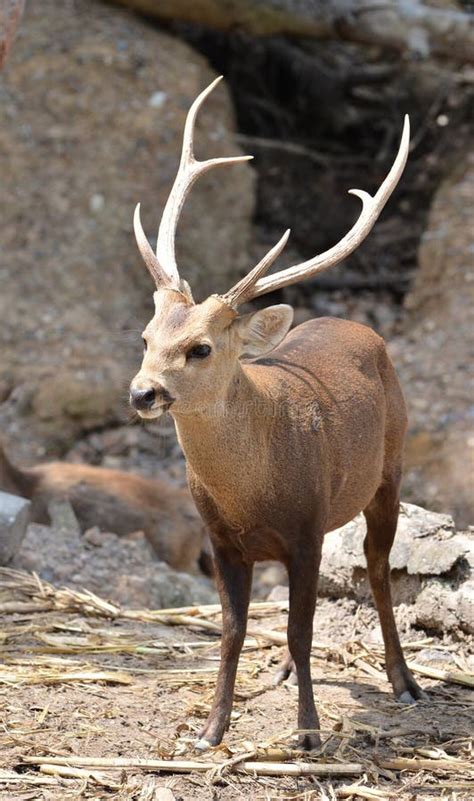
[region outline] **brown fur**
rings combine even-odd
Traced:
[[[223,609],[222,659],[213,707],[201,735],[204,745],[219,743],[230,719],[237,663],[245,633],[253,562],[264,559],[280,559],[288,568],[290,587],[288,640],[299,683],[298,727],[315,731],[302,737],[302,745],[313,747],[319,744],[319,724],[314,704],[309,661],[319,565],[323,535],[364,511],[368,525],[366,548],[369,575],[381,621],[385,643],[387,672],[397,696],[410,703],[422,694],[405,663],[394,622],[390,593],[388,558],[397,523],[403,445],[407,422],[402,392],[382,339],[366,326],[327,317],[302,324],[284,338],[292,321],[286,306],[275,306],[241,317],[215,296],[196,306],[175,291],[164,288],[155,293],[156,315],[143,332],[149,347],[131,389],[154,389],[156,402],[140,414],[147,419],[161,415],[161,397],[174,398],[170,409],[186,459],[190,486],[201,515],[210,528],[217,578]],[[196,340],[212,346],[211,354],[202,361],[186,357],[186,348]],[[279,676],[289,675],[289,659]],[[261,356],[253,361],[242,359],[243,355]]]
[[[197,573],[199,561],[207,573],[204,546],[204,526],[197,515],[188,491],[177,488],[158,480],[150,480],[127,472],[64,462],[45,463],[22,471],[8,460],[4,451],[0,446],[0,489],[27,497],[32,501],[32,521],[49,523],[48,503],[55,498],[65,498],[71,503],[82,530],[95,526],[122,536],[138,531],[143,531],[159,558],[178,570]]]

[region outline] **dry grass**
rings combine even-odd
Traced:
[[[250,624],[241,659],[233,720],[235,727],[243,714],[250,739],[236,737],[201,757],[194,753],[195,724],[166,725],[179,699],[185,717],[202,717],[208,710],[218,665],[220,609],[217,605],[161,610],[128,610],[89,593],[56,588],[36,576],[3,568],[0,572],[0,611],[4,612],[1,636],[3,663],[0,667],[0,691],[5,690],[11,714],[5,715],[0,743],[8,757],[4,770],[0,770],[0,798],[77,798],[158,799],[166,781],[187,783],[177,786],[177,798],[362,798],[366,799],[417,798],[473,798],[474,769],[469,734],[458,722],[473,719],[474,708],[466,690],[474,686],[474,675],[466,669],[462,649],[454,644],[437,646],[455,653],[459,670],[443,670],[420,664],[413,657],[432,641],[427,638],[405,644],[412,669],[421,675],[444,682],[429,706],[417,721],[412,707],[402,711],[392,700],[385,701],[384,713],[398,725],[385,725],[376,714],[362,716],[361,709],[329,694],[319,699],[324,743],[320,753],[308,755],[294,749],[295,732],[286,727],[270,739],[261,738],[274,718],[281,719],[272,705],[282,694],[294,704],[295,688],[272,688],[268,665],[286,639],[283,629],[286,603],[252,603],[250,611]],[[385,683],[382,647],[354,640],[343,644],[314,643],[315,668],[322,661],[325,676],[337,670],[335,684],[360,682],[370,694],[372,682]],[[108,703],[112,721],[142,703],[152,682],[158,686],[166,738],[145,731],[139,736],[140,748],[114,751],[114,742],[107,741],[108,722],[97,704]],[[55,690],[35,713],[34,727],[15,717],[23,700],[31,707],[29,692],[39,692],[53,684]],[[59,726],[52,746],[51,704],[59,699],[58,693],[68,693],[70,726]],[[451,723],[443,734],[440,721]],[[40,795],[23,795],[33,787]],[[436,713],[436,725],[429,723]]]

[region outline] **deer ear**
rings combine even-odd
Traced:
[[[237,319],[234,324],[237,328],[241,343],[241,357],[253,357],[262,356],[274,349],[283,339],[290,329],[293,319],[293,308],[285,304],[279,304],[243,316]]]

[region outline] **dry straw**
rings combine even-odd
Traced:
[[[436,727],[417,727],[406,717],[406,723],[384,729],[342,714],[334,707],[322,707],[323,717],[334,725],[323,733],[323,748],[320,754],[305,755],[292,747],[294,732],[285,732],[272,741],[245,743],[233,753],[223,746],[203,757],[185,754],[192,744],[178,739],[169,754],[160,753],[160,758],[114,756],[105,758],[49,751],[39,736],[48,719],[47,706],[36,720],[38,736],[7,727],[0,739],[16,749],[16,763],[24,764],[21,773],[7,765],[0,772],[0,787],[10,787],[10,794],[45,785],[58,788],[62,798],[77,797],[78,788],[97,788],[97,794],[119,792],[118,798],[136,797],[137,780],[150,774],[183,775],[208,784],[236,782],[236,796],[242,794],[245,783],[254,782],[271,798],[282,782],[324,780],[328,798],[360,798],[375,801],[401,796],[401,788],[451,791],[460,801],[474,775],[468,734],[451,738],[444,748],[426,746],[426,737],[437,737]],[[217,673],[219,636],[221,630],[220,605],[189,606],[178,609],[129,610],[85,590],[59,589],[31,574],[0,567],[0,610],[4,623],[0,637],[4,656],[0,671],[0,685],[22,693],[22,687],[47,686],[90,688],[96,685],[106,694],[115,685],[137,693],[140,676],[153,675],[162,687],[195,687],[203,700],[195,704],[194,711],[205,710]],[[255,602],[249,607],[250,622],[239,669],[237,697],[240,704],[270,690],[270,680],[261,681],[269,655],[287,642],[281,614],[287,611],[287,602]],[[339,679],[361,677],[385,681],[382,647],[354,640],[341,646],[314,642],[314,657],[338,664]],[[412,657],[433,642],[429,637],[405,644],[412,670],[428,678],[444,682],[445,696],[438,692],[435,703],[444,705],[446,721],[451,716],[451,693],[474,686],[474,674],[467,671],[455,645],[438,646],[454,653],[459,669],[446,671],[421,664]],[[181,628],[180,635],[155,638],[160,626]],[[374,745],[369,749],[355,745],[368,739]],[[98,730],[90,709],[90,732]],[[415,737],[422,738],[423,749],[412,744]],[[121,662],[118,669],[109,663],[112,658]],[[354,783],[343,783],[349,777],[355,777]],[[147,637],[149,623],[154,633]]]

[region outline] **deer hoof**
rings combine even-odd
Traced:
[[[410,705],[416,703],[416,700],[408,690],[399,695],[397,700],[401,703]]]
[[[294,662],[289,653],[287,653],[285,657],[278,666],[273,678],[272,685],[276,686],[287,680],[288,680],[290,684],[297,684],[295,667]]]
[[[295,670],[289,670],[286,668],[280,668],[274,675],[272,682],[272,686],[277,686],[286,681],[290,685],[296,686],[298,684],[297,675]]]
[[[321,739],[319,733],[308,733],[301,736],[298,740],[298,749],[306,751],[321,750]]]
[[[400,703],[410,705],[415,704],[419,700],[424,701],[428,701],[429,699],[426,693],[419,689],[415,696],[412,692],[407,690],[400,694],[397,699]]]
[[[196,741],[194,745],[194,749],[197,751],[202,752],[209,750],[212,746],[210,742],[207,740],[203,738],[201,738]]]
[[[288,672],[285,668],[281,668],[276,671],[273,677],[272,682],[273,686],[277,686],[279,685],[286,680],[288,676]]]
[[[297,674],[295,670],[291,670],[289,675],[287,679],[287,684],[294,686],[298,686],[298,681]]]

